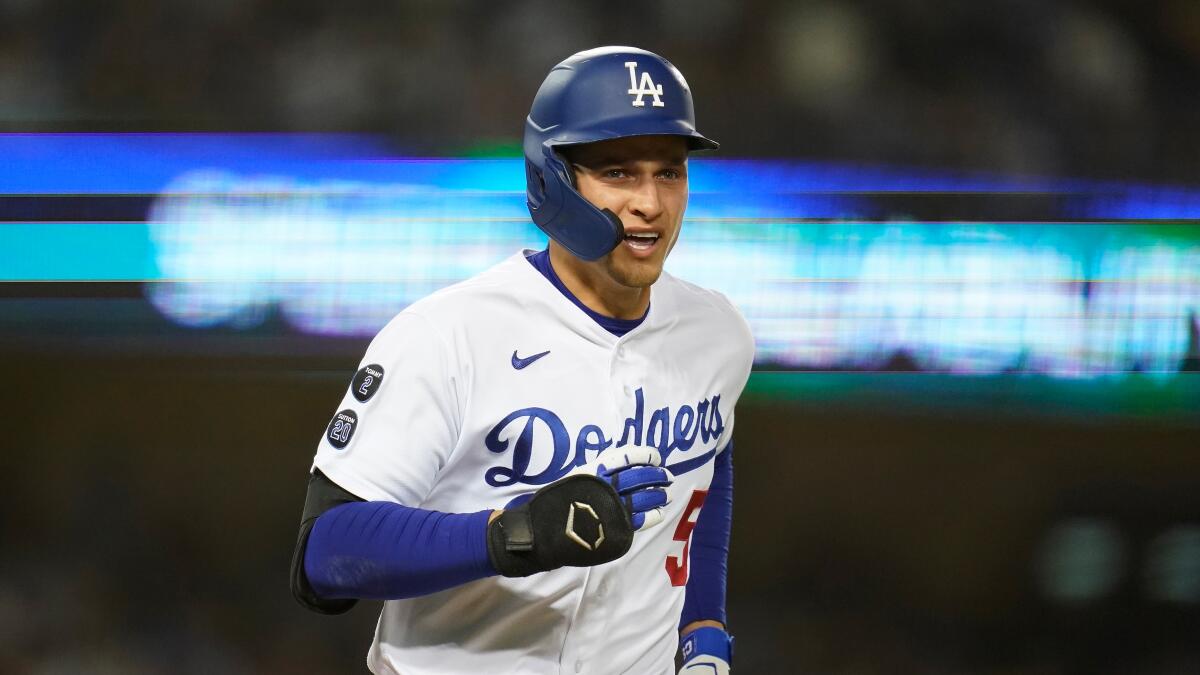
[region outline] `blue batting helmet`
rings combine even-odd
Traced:
[[[673,135],[686,137],[690,149],[715,149],[719,145],[696,131],[691,92],[682,74],[670,62],[651,52],[631,47],[610,46],[579,52],[555,66],[539,88],[526,121],[524,140],[527,176],[527,202],[533,221],[549,236],[579,258],[595,261],[608,253],[625,237],[620,219],[609,210],[596,208],[576,191],[573,170],[557,151],[559,147],[639,135]]]

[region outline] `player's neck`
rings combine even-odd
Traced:
[[[650,287],[626,287],[610,277],[600,263],[588,263],[577,258],[552,242],[549,248],[551,265],[562,283],[580,302],[593,311],[612,318],[629,320],[638,319],[645,315],[650,301]]]

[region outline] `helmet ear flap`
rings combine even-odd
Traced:
[[[574,169],[565,156],[548,146],[546,150],[547,161],[546,159],[547,168],[554,171],[555,175],[561,178],[562,188],[574,198],[588,207],[596,213],[604,217],[615,232],[613,247],[624,237],[624,230],[623,225],[618,216],[608,208],[598,209],[584,198],[578,191],[578,183]]]
[[[539,168],[527,159],[525,163],[526,172],[527,198],[528,205],[531,211],[538,210],[542,207],[546,199],[546,183]]]
[[[563,187],[572,190],[576,190],[576,183],[574,175],[574,171],[568,164],[564,157],[560,154],[551,146],[546,146],[544,150],[544,161],[545,171],[552,174],[554,178],[558,179],[556,188]],[[547,187],[548,192],[553,188]]]
[[[612,211],[599,209],[580,194],[575,187],[574,173],[563,157],[550,146],[546,146],[542,157],[544,169],[539,171],[527,161],[527,191],[533,220],[541,229],[576,256],[585,260],[595,260],[601,258],[614,248],[624,236],[622,222]]]

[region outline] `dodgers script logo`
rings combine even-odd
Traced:
[[[634,61],[629,61],[624,64],[629,71],[630,79],[630,88],[628,94],[636,97],[632,102],[633,107],[644,107],[643,96],[653,96],[652,107],[666,107],[661,98],[663,91],[662,85],[656,85],[653,81],[649,72],[642,72],[640,82],[638,81],[636,69],[638,64]]]
[[[484,476],[486,482],[494,488],[516,484],[544,485],[564,477],[574,468],[586,464],[589,458],[613,445],[614,439],[607,438],[601,426],[586,424],[576,433],[573,444],[570,432],[557,414],[544,408],[532,407],[517,410],[507,415],[491,429],[483,441],[490,452],[501,455],[511,450],[511,467],[501,466],[488,469]],[[635,391],[636,406],[634,415],[625,419],[622,435],[615,447],[621,447],[630,443],[658,448],[667,468],[677,476],[703,466],[714,456],[717,449],[713,447],[700,454],[671,464],[668,458],[675,452],[687,453],[697,443],[706,444],[718,440],[725,428],[720,409],[720,394],[699,401],[695,407],[684,404],[672,413],[669,407],[655,409],[646,421],[646,408],[642,387]],[[540,425],[549,431],[553,444],[551,458],[545,466],[530,467],[533,456],[535,432]],[[518,428],[515,443],[509,442]]]

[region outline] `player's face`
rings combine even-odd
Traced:
[[[687,145],[683,138],[674,136],[639,136],[602,141],[570,148],[569,159],[574,167],[579,193],[596,207],[609,210],[618,216],[624,227],[625,237],[614,250],[593,264],[600,266],[611,280],[625,287],[644,288],[654,283],[660,276],[665,259],[677,240],[688,198]]]

